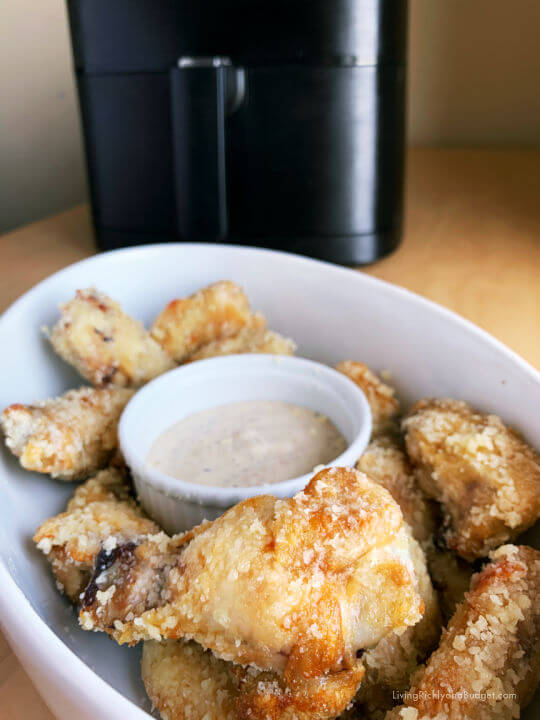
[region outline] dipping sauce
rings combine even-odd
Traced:
[[[153,444],[146,459],[148,465],[172,477],[196,484],[225,487],[254,486],[270,483],[278,483],[310,472],[318,465],[326,464],[341,454],[348,447],[345,438],[328,418],[304,407],[277,401],[249,401],[210,408],[185,418],[164,431]]]

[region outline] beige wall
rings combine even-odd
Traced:
[[[471,145],[499,144],[540,146],[540,2],[536,0],[411,0],[409,107],[409,134],[411,142],[417,144]],[[71,206],[85,197],[84,171],[64,4],[61,0],[0,0],[0,21],[3,39],[0,45],[0,231]]]

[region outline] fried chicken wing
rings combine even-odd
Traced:
[[[220,281],[198,291],[188,298],[176,299],[170,302],[154,321],[151,330],[151,335],[162,347],[165,351],[179,363],[184,362],[191,355],[207,344],[234,337],[253,321],[248,298],[240,287],[229,281]]]
[[[176,566],[169,572],[159,605],[129,620],[134,608],[120,591],[126,576],[121,563],[100,588],[104,593],[115,588],[107,603],[84,602],[80,617],[84,628],[106,630],[120,642],[135,642],[141,639],[192,638],[224,659],[280,672],[290,685],[292,677],[314,677],[351,667],[359,649],[373,646],[390,631],[400,632],[420,620],[424,605],[417,592],[408,539],[399,508],[386,491],[355,470],[324,469],[294,498],[281,500],[268,496],[255,497],[239,504],[212,523],[196,530],[189,542],[181,542]],[[136,554],[160,555],[157,544],[150,549],[151,539],[137,548]],[[129,562],[131,577],[136,573],[137,562]]]
[[[491,562],[472,581],[471,590],[458,608],[442,638],[440,645],[414,679],[413,685],[404,705],[393,710],[386,716],[386,720],[509,720],[519,716],[520,709],[529,702],[540,679],[540,552],[531,548],[506,545],[491,553]]]
[[[34,535],[34,541],[50,562],[59,588],[74,602],[78,603],[81,595],[91,580],[117,560],[119,554],[126,545],[135,544],[145,537],[159,532],[159,528],[150,520],[145,517],[139,507],[130,497],[130,487],[122,470],[115,468],[109,468],[102,471],[82,485],[78,487],[65,512],[44,522]]]
[[[335,369],[345,375],[357,385],[365,394],[372,413],[373,435],[393,430],[400,412],[400,404],[395,395],[395,391],[392,387],[385,383],[363,363],[354,361],[343,361],[338,364]]]
[[[138,387],[175,366],[174,361],[149,334],[142,325],[123,311],[120,305],[103,293],[91,288],[77,291],[75,298],[61,307],[61,316],[48,335],[54,349],[65,361],[74,366],[81,375],[96,386],[109,385]]]
[[[118,388],[104,389],[84,387],[76,390],[70,390],[60,397],[40,402],[33,405],[14,404],[5,409],[0,418],[0,423],[5,435],[6,444],[26,470],[46,473],[63,480],[76,480],[86,477],[105,465],[117,447],[117,428],[120,414],[133,394],[131,390]]]
[[[296,345],[293,341],[267,329],[266,320],[261,314],[255,314],[241,331],[232,337],[216,340],[205,345],[187,358],[189,362],[217,356],[228,355],[238,353],[263,353],[283,355],[293,355],[296,349]]]
[[[498,417],[475,412],[467,403],[450,400],[423,400],[414,406],[404,424],[407,451],[416,467],[418,481],[425,492],[441,504],[445,520],[444,538],[448,546],[468,561],[485,556],[490,550],[515,537],[533,524],[540,515],[540,456],[513,431],[505,426]]]
[[[425,611],[421,621],[401,634],[391,633],[384,638],[372,649],[365,652],[361,657],[366,673],[354,702],[364,720],[381,718],[395,704],[394,692],[408,690],[411,675],[437,645],[442,627],[442,621],[438,600],[430,579],[423,550],[418,542],[411,537],[410,542],[410,553],[414,566],[418,591],[425,605]]]
[[[167,720],[272,720],[325,720],[336,717],[352,698],[363,674],[361,663],[356,663],[353,669],[339,672],[323,681],[310,679],[291,690],[277,674],[236,665],[219,659],[195,642],[167,641],[160,643],[149,641],[143,645],[142,672],[143,682],[153,704]]]

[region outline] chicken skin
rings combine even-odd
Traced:
[[[531,526],[540,515],[540,456],[496,416],[477,413],[467,403],[450,400],[423,400],[415,405],[404,422],[407,452],[415,465],[419,484],[428,495],[440,503],[444,516],[444,539],[448,547],[469,561],[486,556],[490,550],[513,538]]]
[[[439,647],[413,679],[413,684],[404,704],[388,713],[385,720],[510,720],[519,716],[520,710],[529,702],[540,679],[540,552],[529,547],[506,545],[491,553],[491,562],[478,574],[474,576],[465,600],[458,608],[444,633]]]
[[[175,366],[174,361],[149,334],[141,324],[123,311],[119,304],[103,293],[91,288],[77,291],[75,298],[61,306],[61,317],[52,329],[46,333],[56,353],[75,368],[83,377],[96,386],[108,385],[138,387]]]
[[[79,480],[89,476],[107,463],[117,448],[117,427],[121,412],[134,393],[130,390],[117,388],[103,389],[83,387],[76,390],[71,390],[59,397],[30,405],[14,404],[5,409],[0,417],[0,425],[4,431],[7,445],[25,469],[50,475],[65,481]]]

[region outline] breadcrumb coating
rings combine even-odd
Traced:
[[[365,652],[361,657],[366,673],[355,700],[355,705],[360,712],[361,717],[374,720],[382,717],[395,703],[393,693],[407,690],[410,684],[410,678],[412,674],[436,646],[442,629],[442,620],[438,600],[427,569],[425,555],[419,543],[410,537],[410,552],[414,567],[418,591],[425,605],[425,612],[420,622],[409,628],[400,635],[392,633],[385,637],[371,650]]]
[[[296,349],[296,345],[293,341],[267,329],[265,318],[259,314],[254,314],[246,326],[235,336],[228,338],[216,340],[205,345],[188,358],[188,362],[213,357],[241,353],[262,353],[284,355],[293,355]]]
[[[74,366],[81,375],[96,386],[110,385],[138,387],[175,366],[174,362],[138,321],[126,314],[119,304],[103,293],[91,288],[77,291],[75,298],[61,307],[61,316],[48,335],[54,349],[65,361]]]
[[[198,291],[189,297],[171,301],[154,321],[150,331],[152,336],[173,359],[180,363],[185,361],[198,350],[209,343],[224,340],[235,336],[252,321],[252,316],[248,298],[240,287],[229,281],[220,281]]]
[[[361,663],[356,663],[353,669],[320,679],[308,680],[293,689],[285,685],[282,678],[273,673],[240,666],[219,659],[195,642],[167,641],[160,643],[150,641],[144,643],[142,662],[143,683],[153,704],[166,720],[325,720],[336,717],[352,698],[363,674]]]
[[[400,404],[395,395],[395,391],[392,387],[385,383],[363,363],[354,361],[343,361],[338,364],[335,369],[348,377],[364,392],[372,413],[373,435],[393,430],[400,411]]]
[[[425,492],[440,503],[444,514],[445,525],[444,538],[448,547],[469,561],[486,556],[490,550],[515,537],[532,525],[540,515],[540,456],[512,430],[506,427],[498,417],[477,412],[463,401],[428,399],[415,404],[404,424],[407,452],[415,465],[418,481]]]
[[[117,428],[120,414],[133,394],[131,390],[118,388],[104,389],[84,387],[72,390],[59,397],[30,405],[14,404],[5,409],[0,418],[0,424],[5,435],[6,444],[25,469],[42,473],[47,473],[56,478],[69,481],[85,478],[107,464],[118,445]]]
[[[442,638],[439,646],[413,680],[413,686],[406,696],[405,704],[388,713],[385,720],[508,720],[519,717],[520,711],[530,700],[540,679],[540,552],[529,547],[506,545],[491,553],[491,561],[482,572],[474,576],[465,600],[458,608]]]
[[[409,553],[409,541],[398,506],[384,489],[353,469],[334,468],[323,470],[294,498],[282,500],[268,496],[257,496],[237,505],[213,522],[195,531],[192,539],[182,545],[176,567],[171,570],[161,596],[160,605],[130,620],[124,614],[126,603],[116,604],[117,594],[123,583],[122,573],[116,573],[109,586],[101,587],[104,593],[114,584],[115,594],[105,602],[87,603],[79,617],[84,628],[106,630],[120,642],[132,643],[142,639],[194,639],[223,659],[276,671],[287,679],[316,677],[352,667],[359,649],[373,646],[390,631],[400,632],[420,620],[424,607],[415,585],[414,569]]]
[[[160,643],[150,641],[144,643],[141,668],[143,682],[149,698],[164,720],[237,720],[236,707],[236,700],[239,690],[239,680],[231,670],[231,664],[218,659],[209,651],[205,651],[194,642],[171,641]]]
[[[130,497],[130,488],[124,472],[115,468],[108,468],[78,487],[64,512],[44,522],[37,531],[33,539],[39,549],[46,555],[52,566],[59,588],[74,602],[78,602],[80,594],[87,586],[95,570],[96,560],[101,553],[109,557],[116,548],[128,542],[132,542],[159,531],[158,527],[144,516],[140,508]]]
[[[436,508],[434,503],[428,499],[419,486],[410,463],[399,438],[394,435],[379,435],[372,440],[356,465],[357,469],[388,490],[401,509],[405,521],[410,527],[415,538],[424,545],[430,541],[437,528]]]

